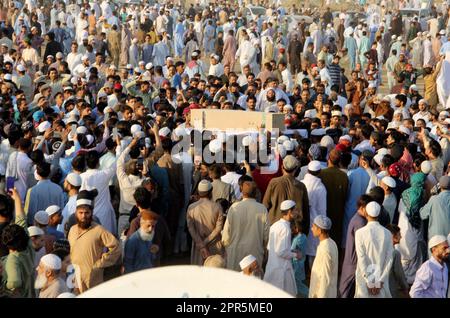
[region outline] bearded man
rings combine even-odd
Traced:
[[[115,265],[121,256],[121,249],[118,241],[113,235],[100,225],[93,221],[94,200],[99,192],[95,189],[89,191],[85,190],[80,191],[77,197],[75,215],[77,224],[72,226],[69,231],[68,238],[71,248],[71,252],[70,256],[79,284],[79,289],[81,293],[103,282],[103,272],[104,268]],[[108,252],[104,252],[106,248]]]
[[[57,255],[53,254],[47,254],[41,258],[39,265],[37,268],[37,276],[35,282],[35,288],[40,290],[39,294],[39,298],[57,298],[61,294],[69,291],[65,282],[59,275],[62,265],[61,259]]]

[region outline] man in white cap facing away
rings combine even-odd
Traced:
[[[40,290],[39,294],[39,298],[55,298],[61,294],[69,291],[66,284],[59,274],[62,265],[61,259],[57,255],[53,254],[47,254],[41,258],[39,265],[36,269],[37,271],[37,276],[35,282],[35,288]]]
[[[62,221],[60,225],[58,225],[57,230],[64,232],[67,237],[68,230],[65,226],[71,215],[75,213],[76,207],[76,201],[79,190],[81,186],[82,182],[80,175],[74,172],[72,172],[67,175],[63,185],[64,190],[67,194],[68,200],[62,211]]]
[[[31,226],[29,227],[28,228],[28,234],[31,240],[31,243],[35,253],[34,254],[34,267],[38,266],[40,260],[43,256],[47,254],[47,252],[45,248],[45,239],[44,241],[45,232],[40,228],[36,226]]]
[[[191,264],[202,266],[204,262],[210,255],[223,254],[223,248],[221,240],[221,232],[224,222],[221,204],[211,201],[212,184],[207,180],[203,180],[199,182],[197,189],[198,189],[199,200],[188,207],[187,214],[187,226],[192,239],[191,260]]]
[[[254,181],[244,181],[241,186],[241,190],[243,197],[242,201],[235,202],[229,209],[222,234],[222,241],[226,249],[227,269],[238,271],[240,267],[239,261],[245,256],[250,254],[254,256],[259,264],[263,263],[265,247],[267,245],[270,225],[269,224],[268,215],[266,207],[255,199],[257,187]]]
[[[377,202],[373,201],[366,205],[366,216],[368,224],[355,232],[355,247],[357,256],[356,281],[355,298],[391,298],[389,283],[389,275],[393,261],[393,253],[392,236],[391,232],[379,224],[378,219],[381,209],[381,207]]]
[[[225,268],[226,268],[226,260],[220,255],[210,255],[204,262],[204,267]]]
[[[294,258],[301,259],[300,251],[291,251],[291,222],[298,218],[298,212],[295,201],[289,200],[285,200],[280,204],[281,218],[270,227],[269,238],[267,247],[268,253],[268,258],[264,280],[265,281],[281,289],[290,294],[295,296],[297,291],[294,272],[292,264],[292,259]]]
[[[329,230],[331,229],[332,223],[330,219],[324,215],[318,215],[314,220],[311,230],[314,236],[319,238],[320,242],[317,249],[317,253],[312,267],[311,274],[309,294],[309,298],[337,298],[338,262],[338,249],[336,244],[329,236]]]
[[[449,256],[449,244],[445,235],[434,235],[429,241],[428,248],[431,252],[431,258],[422,264],[416,274],[414,282],[409,293],[412,298],[447,298],[448,280],[448,268],[445,261]]]
[[[291,199],[295,201],[301,217],[304,224],[304,228],[308,228],[309,224],[309,203],[307,190],[304,184],[297,180],[294,176],[299,166],[298,160],[293,155],[287,155],[283,160],[282,170],[283,176],[271,179],[269,183],[262,202],[267,208],[269,212],[269,216],[270,224],[273,224],[283,216],[278,209],[278,208],[283,201]]]
[[[322,182],[320,178],[318,177],[322,168],[321,164],[318,160],[313,160],[308,164],[307,169],[307,173],[302,181],[305,186],[307,190],[310,208],[310,222],[309,227],[311,228],[313,225],[313,221],[317,216],[321,215],[326,216],[326,205],[327,207],[326,196],[327,194],[326,189]],[[319,245],[319,239],[312,234],[311,230],[308,234],[306,249],[306,254],[308,257],[308,261],[311,269],[313,262],[316,255],[317,246]]]
[[[241,269],[241,273],[248,276],[254,276],[260,278],[262,278],[262,271],[256,258],[252,255],[249,255],[245,257],[239,262],[239,265]]]
[[[382,189],[383,187],[384,192],[384,196],[383,207],[385,208],[389,215],[390,219],[390,223],[393,223],[394,216],[397,206],[397,200],[393,191],[396,187],[396,183],[394,179],[389,176],[387,176],[383,178],[382,177],[380,185]]]
[[[53,250],[53,245],[56,240],[55,236],[48,233],[47,230],[49,222],[49,216],[47,212],[43,210],[41,210],[36,213],[34,217],[33,224],[34,226],[38,227],[44,231],[43,240],[44,238],[46,253],[51,253]]]
[[[425,183],[425,195],[427,202],[431,194],[431,193],[438,189],[437,188],[436,186],[438,183],[438,181],[432,173],[431,173],[433,169],[431,162],[428,160],[424,160],[420,165],[420,172],[424,173],[427,177]]]

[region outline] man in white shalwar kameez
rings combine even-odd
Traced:
[[[313,53],[317,56],[322,48],[323,40],[322,30],[318,29],[313,32],[311,32],[311,36],[313,40],[314,45],[314,49]]]
[[[104,0],[101,4],[102,15],[107,19],[112,16],[112,11],[109,0]]]
[[[434,57],[432,49],[431,36],[431,34],[427,33],[426,35],[426,39],[423,42],[423,65],[432,66],[434,65]]]
[[[53,7],[50,11],[50,29],[54,28],[56,25],[56,24],[58,13],[57,5],[55,3]]]
[[[46,26],[45,24],[45,20],[46,20],[44,15],[42,11],[45,8],[43,7],[36,9],[36,13],[38,18],[38,22],[40,23],[41,27],[41,34],[46,34],[47,32]],[[61,22],[63,22],[62,20]]]
[[[255,53],[255,49],[251,42],[250,43],[249,37],[250,36],[246,35],[242,43],[236,53],[235,58],[239,58],[241,69],[242,74],[244,66],[250,65],[252,58]]]
[[[338,249],[336,243],[329,237],[329,233],[332,223],[330,219],[323,215],[319,215],[314,219],[311,231],[315,237],[319,238],[320,242],[317,249],[317,254],[312,267],[309,292],[309,298],[337,298],[338,261]]]
[[[286,200],[281,203],[280,208],[282,215],[282,217],[270,227],[268,245],[267,244],[268,254],[268,260],[264,277],[264,281],[273,285],[281,289],[294,296],[296,295],[297,291],[292,261],[293,258],[300,259],[301,256],[299,251],[291,251],[291,222],[296,219],[298,212],[295,205],[295,201],[290,200]]]
[[[133,67],[134,68],[138,67],[139,59],[139,52],[138,39],[136,38],[135,37],[132,41],[132,43],[129,49],[129,61],[128,61]]]
[[[99,220],[103,227],[114,235],[117,235],[117,227],[115,213],[111,201],[109,186],[111,179],[116,173],[116,164],[114,163],[110,168],[103,170],[98,169],[99,167],[99,154],[95,151],[90,151],[87,155],[89,160],[92,155],[92,162],[88,163],[88,169],[80,175],[82,180],[82,184],[80,190],[88,190],[97,189],[98,195],[95,199],[94,214]]]
[[[356,279],[355,298],[392,298],[389,287],[389,276],[393,262],[393,255],[392,234],[378,222],[378,218],[381,208],[378,203],[373,201],[367,204],[366,208],[368,224],[355,232],[355,246],[357,257]]]
[[[218,55],[214,54],[212,54],[210,58],[210,65],[208,75],[212,75],[218,77],[222,76],[224,73],[224,68],[222,64],[222,63],[219,62],[220,59]]]
[[[321,180],[318,176],[320,173],[322,167],[320,161],[315,160],[308,163],[308,172],[302,181],[307,189],[308,196],[310,208],[310,227],[312,227],[314,219],[319,215],[326,216],[327,201],[326,200],[327,192],[325,187]],[[317,247],[319,244],[319,239],[313,236],[312,232],[309,230],[306,248],[306,254],[309,258],[309,264],[311,268],[313,261],[316,254]]]
[[[414,68],[422,68],[424,64],[423,63],[423,57],[424,57],[422,41],[422,33],[418,31],[417,36],[417,37],[409,42],[409,43],[412,48],[412,55],[411,64],[412,64]]]
[[[252,44],[254,48],[251,52],[252,52],[252,54],[250,58],[250,65],[249,63],[252,72],[255,74],[259,74],[260,70],[260,66],[257,59],[258,55],[260,52],[260,44],[258,39],[257,38],[253,38],[251,41]]]

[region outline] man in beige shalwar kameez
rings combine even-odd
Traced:
[[[205,259],[211,255],[222,254],[223,250],[221,239],[221,233],[224,221],[223,218],[222,207],[218,203],[211,201],[211,196],[212,186],[210,182],[206,180],[202,180],[198,186],[198,194],[200,198],[199,200],[188,207],[187,216],[187,227],[192,238],[191,261],[191,265],[203,265]]]
[[[329,236],[329,231],[331,228],[332,223],[330,219],[323,215],[318,215],[314,220],[312,228],[312,232],[315,237],[318,237],[320,242],[318,246],[316,256],[311,271],[309,298],[337,298],[338,265],[338,249],[336,244]]]
[[[231,206],[227,215],[222,236],[222,241],[226,249],[227,264],[226,267],[231,270],[240,271],[241,269],[239,263],[243,258],[250,254],[256,257],[258,264],[262,264],[266,245],[267,245],[270,227],[267,209],[264,205],[255,200],[256,190],[256,183],[247,181],[242,184],[242,190],[243,200],[235,203]]]
[[[93,214],[93,203],[97,190],[89,191],[83,190],[78,194],[77,201],[76,216],[77,224],[71,227],[68,236],[71,249],[71,260],[76,272],[79,292],[83,292],[103,282],[103,272],[104,268],[115,265],[121,256],[120,244],[113,234],[104,229],[101,225],[92,222]],[[109,249],[105,254],[104,250],[105,248]]]

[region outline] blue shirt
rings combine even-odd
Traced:
[[[429,200],[427,204],[420,209],[420,215],[423,220],[429,219],[428,228],[428,237],[432,237],[436,235],[442,235],[447,236],[450,231],[450,215],[449,211],[450,203],[450,190],[444,190],[437,195],[432,196]]]
[[[182,78],[180,74],[178,73],[176,73],[173,78],[172,82],[172,86],[177,89],[182,89],[181,82],[182,84]]]
[[[34,216],[38,211],[43,210],[52,205],[56,205],[60,207],[65,206],[64,197],[64,192],[60,186],[50,181],[50,180],[45,179],[40,181],[34,186],[28,190],[27,196],[25,202],[25,210],[27,214],[27,218],[28,224],[33,224]]]
[[[411,288],[410,293],[411,298],[447,298],[448,278],[448,269],[445,263],[441,265],[433,256],[429,260],[422,264],[416,274],[415,280]]]
[[[350,221],[355,214],[357,210],[357,202],[361,195],[365,194],[370,180],[370,176],[364,168],[360,167],[356,169],[348,171],[348,189],[346,201],[345,206],[345,213],[343,223],[343,237],[342,246],[345,246],[347,235],[347,231],[348,225]]]
[[[153,267],[153,263],[155,256],[150,252],[150,248],[152,245],[152,240],[147,241],[142,239],[140,235],[140,231],[138,230],[131,235],[130,238],[125,241],[124,254],[124,263],[125,273],[129,273]]]
[[[56,240],[65,239],[65,237],[64,233],[61,232],[56,229],[55,227],[47,226],[47,234],[55,236]]]
[[[445,42],[443,45],[442,45],[439,53],[441,54],[445,54],[446,52],[450,52],[450,41]]]
[[[292,260],[297,290],[297,294],[303,297],[308,297],[309,291],[307,286],[304,281],[306,277],[305,272],[306,248],[307,242],[307,238],[305,234],[299,233],[295,237],[292,242],[291,250],[296,250],[300,251],[301,255],[300,259],[293,258]]]

